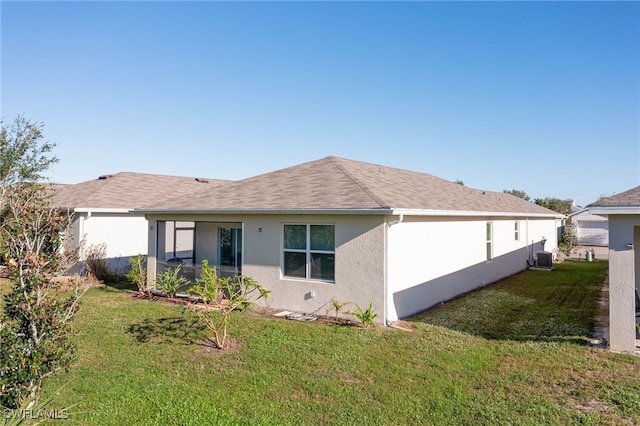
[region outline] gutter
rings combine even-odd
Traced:
[[[390,325],[392,321],[389,321],[388,308],[389,304],[388,283],[389,278],[388,275],[389,265],[388,267],[389,257],[389,244],[388,246],[389,239],[388,230],[394,225],[402,223],[404,219],[404,214],[401,213],[398,217],[398,219],[390,222],[385,226],[384,239],[384,262],[383,297],[383,305],[384,321],[385,325]]]
[[[90,217],[91,213],[130,213],[134,211],[134,209],[118,208],[96,208],[82,207],[73,209],[74,212],[79,213],[87,213]]]
[[[180,214],[185,215],[224,214],[235,215],[239,214],[248,215],[279,214],[312,215],[398,215],[403,216],[463,217],[474,217],[478,216],[491,217],[511,217],[534,218],[550,218],[561,219],[566,216],[558,213],[553,214],[537,213],[507,212],[442,210],[398,209],[387,207],[381,208],[351,209],[338,208],[334,209],[222,209],[135,209],[131,211],[134,213],[140,213],[148,215]]]

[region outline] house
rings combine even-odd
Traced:
[[[588,206],[589,211],[593,214],[607,216],[609,224],[609,346],[612,350],[624,352],[634,352],[636,348],[636,327],[638,308],[638,293],[640,293],[640,251],[635,248],[640,246],[640,186],[616,195],[602,199]]]
[[[572,212],[568,217],[574,229],[576,240],[576,244],[582,246],[597,246],[606,247],[608,244],[609,233],[607,216],[592,214],[588,208],[580,208]]]
[[[508,194],[473,189],[423,173],[333,157],[326,158],[214,187],[203,186],[189,196],[177,197],[135,212],[148,218],[148,287],[154,288],[156,273],[179,262],[194,280],[204,259],[217,266],[222,275],[241,273],[252,277],[271,292],[266,303],[273,308],[324,314],[333,299],[363,306],[371,302],[381,322],[390,323],[466,292],[519,272],[531,265],[537,252],[557,250],[556,221],[562,215]],[[190,250],[177,257],[179,235],[192,237]]]
[[[134,209],[158,202],[164,199],[187,193],[198,187],[217,184],[223,181],[212,181],[205,179],[124,172],[111,175],[103,175],[93,180],[71,185],[57,185],[52,201],[53,206],[72,212],[71,234],[67,239],[70,250],[78,250],[81,257],[85,256],[89,248],[104,244],[105,255],[110,269],[115,272],[124,270],[128,265],[128,258],[140,254],[146,254],[147,246],[147,222],[143,214],[134,212]],[[78,272],[81,266],[77,264],[66,273],[72,274]]]

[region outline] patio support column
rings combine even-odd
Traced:
[[[147,273],[147,289],[154,289],[155,287],[156,272],[157,258],[157,221],[147,217],[148,223],[148,228]]]
[[[636,333],[635,322],[635,275],[634,271],[635,259],[635,250],[623,248],[611,248],[609,254],[610,258],[609,297],[609,314],[610,318],[609,343],[610,350],[621,352],[635,352],[635,337]]]

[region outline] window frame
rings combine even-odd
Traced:
[[[314,281],[328,283],[335,283],[335,223],[303,223],[287,222],[282,224],[281,253],[281,278],[291,280],[295,280]],[[311,249],[311,226],[331,226],[333,229],[333,250]],[[313,254],[328,255],[333,255],[333,279],[313,278]],[[306,247],[303,249],[285,248],[285,230],[287,226],[305,226],[305,234]],[[285,261],[286,253],[301,253],[305,254],[305,277],[291,275],[287,275],[285,269],[286,268]]]
[[[515,221],[514,224],[514,235],[515,241],[520,241],[520,221]]]
[[[493,249],[493,222],[489,221],[487,222],[486,223],[486,259],[488,262],[493,260],[494,256]]]

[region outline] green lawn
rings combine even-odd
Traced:
[[[231,334],[239,343],[237,351],[223,355],[206,350],[198,343],[208,335],[191,313],[179,307],[132,299],[127,291],[109,286],[92,289],[85,295],[76,322],[77,361],[69,372],[60,374],[45,383],[47,393],[69,382],[57,403],[62,407],[75,403],[70,419],[82,425],[170,425],[242,424],[271,425],[365,424],[370,425],[460,424],[637,424],[640,420],[640,358],[585,346],[607,262],[585,263],[565,262],[552,272],[526,272],[408,320],[414,331],[388,330],[380,331],[297,322],[242,314],[232,320]]]

